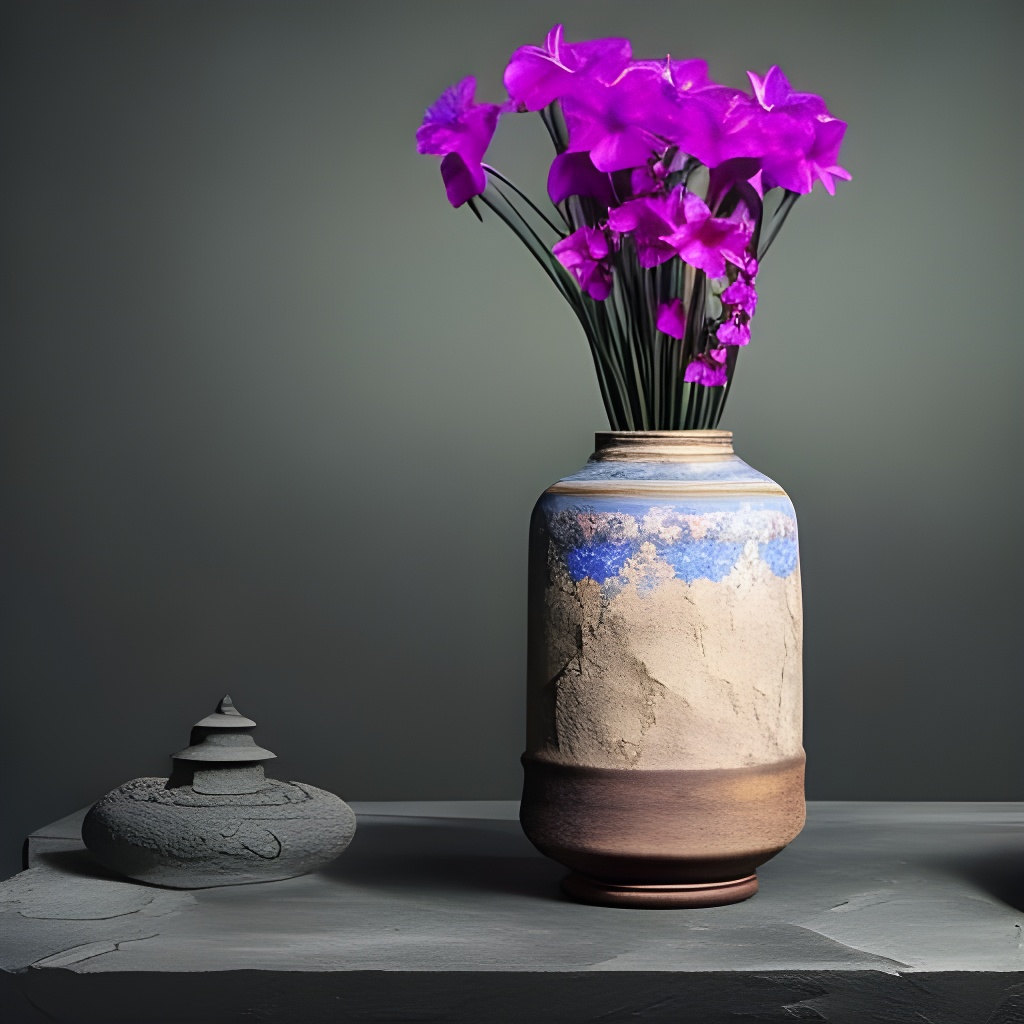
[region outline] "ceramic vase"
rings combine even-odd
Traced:
[[[794,506],[780,486],[736,457],[727,431],[599,432],[595,452],[585,467],[548,488],[534,508],[530,537],[527,747],[521,821],[527,835],[539,850],[572,870],[562,887],[576,899],[605,905],[661,907],[711,906],[741,901],[757,891],[756,868],[787,846],[804,825],[802,718],[802,607]]]

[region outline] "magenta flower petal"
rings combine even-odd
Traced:
[[[729,157],[754,155],[751,144],[740,139],[741,146],[732,138],[757,105],[746,93],[714,82],[708,78],[706,61],[701,60],[673,61],[669,59],[661,62],[639,62],[633,66],[658,67],[659,93],[647,103],[656,114],[654,131],[679,148],[682,152],[695,157],[711,169]]]
[[[686,322],[686,309],[684,303],[678,297],[669,302],[658,306],[656,326],[658,330],[670,336],[681,340],[685,338]]]
[[[672,208],[674,200],[668,196],[652,196],[628,201],[621,206],[609,210],[608,223],[612,230],[621,233],[633,233],[640,267],[651,268],[667,261],[677,254],[675,249],[663,239],[673,230]]]
[[[708,66],[706,61],[702,59],[690,59],[679,61],[668,60],[665,65],[665,76],[674,88],[682,93],[708,88],[716,85],[708,78]]]
[[[824,186],[829,195],[835,196],[835,189],[834,178],[838,178],[849,181],[852,177],[849,172],[839,166],[833,166],[827,169],[818,167],[815,168],[815,173]]]
[[[738,307],[748,316],[752,317],[756,311],[757,301],[757,293],[753,284],[740,278],[735,281],[722,293],[721,298],[724,303]]]
[[[486,179],[481,162],[495,131],[501,108],[493,104],[476,104],[473,99],[476,85],[475,78],[470,76],[445,91],[427,111],[417,135],[417,148],[420,153],[444,156],[441,170],[449,200],[453,206],[459,206],[470,198],[484,191]]]
[[[613,81],[629,63],[631,52],[629,40],[622,38],[606,38],[570,44],[564,41],[563,26],[555,25],[549,33],[543,47],[523,46],[514,52],[505,71],[504,83],[511,99],[521,110],[538,111],[577,88],[600,82]]]
[[[642,166],[633,169],[630,173],[630,194],[634,197],[647,196],[664,191],[667,174],[660,162],[650,160]]]
[[[747,93],[724,86],[712,85],[707,87],[688,91],[677,90],[671,94],[675,110],[669,136],[680,149],[694,156],[711,169],[730,159],[757,156],[761,146],[761,136],[756,130],[756,120],[761,109]]]
[[[457,153],[449,153],[442,160],[440,168],[448,199],[451,205],[457,208],[473,197],[481,194],[486,189],[486,176],[480,163],[470,165]]]
[[[736,220],[712,217],[707,205],[696,195],[679,186],[668,195],[645,197],[629,201],[609,212],[609,225],[615,232],[633,232],[640,266],[649,268],[665,262],[675,255],[713,277],[725,275],[727,261],[739,264],[747,258],[745,252],[751,237],[751,226]]]
[[[788,80],[777,65],[773,65],[762,79],[753,72],[748,72],[748,76],[759,104],[766,110],[771,110],[774,106],[784,104],[788,98],[791,90]]]
[[[742,314],[740,314],[721,324],[716,333],[717,340],[723,345],[746,346],[750,340],[750,329],[748,319]]]
[[[421,126],[416,135],[418,153],[443,156],[458,151],[469,163],[481,161],[494,133],[501,108],[493,104],[476,104],[473,99],[476,84],[474,76],[470,76],[446,90],[426,112]]]
[[[660,155],[669,145],[666,134],[670,129],[675,111],[661,65],[654,62],[637,62],[627,67],[611,84],[591,83],[586,90],[577,90],[565,98],[562,105],[569,136],[568,150],[575,152],[589,152],[594,165],[600,170],[610,172],[629,169],[643,164],[653,155]]]
[[[683,195],[682,206],[683,218],[674,225],[675,230],[662,238],[684,261],[704,271],[711,277],[722,277],[726,271],[726,261],[737,262],[739,253],[745,249],[750,239],[750,230],[740,222],[722,218],[713,218],[707,205],[694,193],[687,192]]]
[[[431,106],[427,108],[421,127],[417,133],[418,152],[442,155],[453,150],[448,141],[458,133],[461,120],[467,111],[473,108],[476,83],[475,76],[468,76],[445,90]]]
[[[847,125],[831,115],[821,97],[814,94],[795,92],[777,66],[773,66],[762,79],[753,72],[748,73],[760,111],[751,138],[758,138],[757,147],[762,166],[761,183],[764,189],[780,187],[802,194],[810,193],[816,180],[821,180],[827,191],[834,195],[834,177],[849,178],[848,173],[837,164],[838,153]]]
[[[583,226],[553,246],[552,251],[561,264],[574,276],[583,291],[595,300],[601,301],[607,298],[612,289],[613,277],[612,267],[605,260],[610,250],[607,236],[600,229]]]
[[[721,386],[726,384],[728,379],[726,363],[727,353],[724,348],[716,348],[693,358],[684,371],[684,381],[701,384],[705,386]]]
[[[599,138],[593,139],[593,133],[578,131],[576,144],[587,150],[594,165],[603,171],[610,172],[629,169],[643,163],[653,153],[664,147],[664,142],[654,134],[643,129],[626,127],[618,130],[602,132]],[[585,140],[592,139],[592,144]]]
[[[827,113],[827,108],[822,98],[814,94],[793,91],[787,78],[777,65],[773,65],[762,79],[753,72],[747,72],[758,104],[766,111],[782,108],[798,106],[805,106],[814,114]]]
[[[850,173],[836,163],[838,155],[847,126],[845,122],[832,118],[824,119],[819,116],[815,131],[815,139],[807,158],[813,173],[823,184],[830,196],[835,194],[833,178],[837,177],[846,180],[851,180]]]
[[[549,172],[547,186],[550,199],[556,204],[573,195],[588,196],[607,206],[615,202],[615,195],[609,176],[595,168],[587,153],[567,153],[556,155]]]
[[[748,183],[757,176],[761,169],[760,161],[755,157],[739,157],[726,160],[711,170],[707,198],[708,205],[714,208],[734,186],[744,185],[752,192],[744,198],[748,206],[756,206],[750,211],[755,217],[760,215],[760,204],[753,202],[760,198]]]

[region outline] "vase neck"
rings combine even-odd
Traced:
[[[590,461],[688,461],[696,459],[720,459],[734,455],[731,432],[719,430],[683,430],[679,431],[649,431],[599,432],[595,434],[595,449]]]

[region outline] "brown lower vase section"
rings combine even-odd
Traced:
[[[575,872],[562,885],[568,894],[584,901],[616,906],[714,906],[746,899],[757,890],[756,868],[778,853],[799,833],[805,820],[803,755],[773,764],[748,768],[695,771],[680,770],[608,769],[561,765],[524,754],[525,780],[520,819],[527,836],[540,851]]]

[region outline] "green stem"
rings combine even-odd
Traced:
[[[509,179],[491,165],[483,164],[481,166],[515,191],[562,240],[566,237],[566,233],[552,222],[536,204]],[[562,219],[569,225],[560,209],[555,207]]]
[[[787,191],[773,215],[771,223],[765,236],[759,240],[757,247],[757,259],[761,261],[766,254],[796,202],[800,197],[799,193]]]

